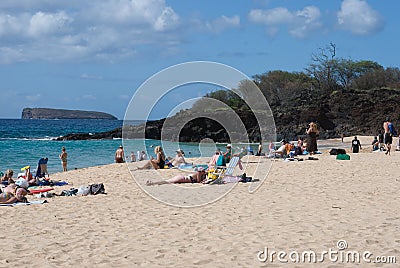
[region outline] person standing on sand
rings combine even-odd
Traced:
[[[258,147],[257,153],[256,156],[261,156],[263,148],[262,141],[260,141]]]
[[[306,132],[307,136],[307,147],[306,149],[309,153],[311,155],[318,151],[317,146],[317,136],[319,133],[317,126],[314,122],[309,123],[309,127]]]
[[[386,146],[387,151],[384,153],[390,155],[390,153],[393,136],[394,135],[396,134],[394,128],[393,124],[391,122],[390,117],[387,117],[386,120],[383,125],[384,133],[384,142]]]
[[[115,162],[118,163],[124,163],[124,152],[123,147],[121,144],[117,150],[116,149],[115,156]]]
[[[362,149],[360,141],[357,138],[357,136],[355,136],[351,143],[352,151],[354,153],[358,153],[360,149]]]
[[[62,151],[60,155],[59,156],[60,160],[61,159],[63,170],[65,173],[67,170],[67,159],[68,155],[66,151],[66,149],[63,145],[62,150]]]

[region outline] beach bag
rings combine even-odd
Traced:
[[[346,154],[339,154],[336,156],[336,160],[350,160],[350,155]]]
[[[100,194],[105,194],[105,188],[103,183],[99,183],[101,184],[93,184],[89,185],[89,194],[95,195]]]
[[[333,155],[346,154],[346,153],[345,149],[338,149],[335,148],[331,149],[329,153],[331,154],[329,155]]]

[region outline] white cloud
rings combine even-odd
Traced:
[[[266,10],[255,9],[250,11],[249,14],[249,18],[251,22],[264,24],[268,26],[283,24],[286,24],[292,21],[294,16],[287,8],[280,7]]]
[[[85,73],[84,73],[79,77],[82,79],[97,80],[101,80],[104,78],[101,76],[89,75]]]
[[[27,101],[35,102],[41,99],[41,94],[36,94],[34,95],[26,95],[25,98]]]
[[[316,29],[320,28],[323,25],[320,21],[321,13],[318,7],[312,6],[307,6],[301,10],[294,11],[290,11],[286,8],[282,7],[264,10],[256,9],[251,10],[248,15],[249,20],[254,23],[261,24],[265,25],[267,33],[272,36],[277,34],[281,27],[287,27],[290,34],[295,37],[299,38],[303,38],[312,33]]]
[[[179,24],[179,16],[175,13],[173,9],[169,7],[165,7],[160,16],[159,15],[155,21],[153,26],[156,31],[163,31],[167,30],[172,29]]]
[[[88,100],[90,101],[98,99],[96,97],[96,96],[90,94],[86,94],[81,96],[77,98],[76,97],[76,101]]]
[[[320,28],[323,25],[320,21],[321,13],[319,9],[317,7],[313,6],[309,6],[307,7],[306,7],[302,10],[298,11],[295,13],[294,22],[291,26],[291,29],[289,30],[290,34],[294,36],[299,38],[303,38],[309,34],[311,32],[316,29]]]
[[[377,11],[370,7],[366,1],[362,0],[343,0],[340,11],[337,14],[337,22],[340,28],[347,30],[357,35],[366,35],[374,33],[379,31],[384,27],[384,22],[381,16]]]
[[[180,18],[172,8],[166,5],[165,0],[122,0],[118,1],[106,0],[95,0],[84,2],[71,1],[71,7],[64,3],[54,3],[54,1],[45,0],[29,1],[23,0],[19,1],[0,1],[0,7],[4,7],[0,13],[0,51],[9,53],[0,53],[0,63],[7,63],[24,61],[41,60],[55,61],[97,59],[113,62],[122,59],[126,59],[135,55],[139,46],[153,44],[163,49],[170,49],[180,43],[180,36],[178,31],[173,32],[180,24]]]
[[[29,25],[27,30],[28,34],[34,37],[39,37],[45,35],[52,34],[56,34],[61,32],[74,20],[63,11],[55,13],[50,13],[38,12],[33,15],[30,20]]]
[[[240,25],[240,17],[237,15],[230,17],[228,17],[224,15],[221,16],[212,21],[206,22],[206,28],[210,31],[217,33],[219,33],[227,29],[239,27]]]

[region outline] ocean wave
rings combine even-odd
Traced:
[[[35,138],[27,137],[12,137],[0,138],[0,140],[7,140],[24,141],[48,141],[56,139],[58,137],[51,137],[45,136],[47,137],[39,137]]]

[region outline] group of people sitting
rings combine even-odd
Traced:
[[[304,141],[299,136],[297,143],[297,145],[294,144],[294,142],[290,143],[284,139],[282,140],[281,141],[281,147],[280,145],[278,149],[276,149],[275,145],[272,141],[269,146],[269,154],[266,156],[269,158],[282,158],[291,157],[295,156],[302,155],[307,152],[306,148],[304,145]]]

